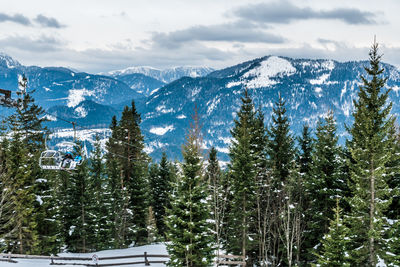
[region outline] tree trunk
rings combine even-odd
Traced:
[[[371,191],[370,210],[370,232],[374,232],[375,206],[375,180],[374,169],[374,165],[372,162],[371,173],[372,174],[370,179]],[[376,266],[375,257],[375,251],[374,244],[375,240],[373,234],[370,238],[369,242],[369,246],[370,262],[371,266]]]
[[[247,230],[246,219],[246,194],[244,195],[243,204],[243,209],[242,226],[242,256],[246,256],[246,237],[247,233],[246,228]]]

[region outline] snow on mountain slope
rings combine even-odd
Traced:
[[[145,66],[138,67],[129,67],[125,69],[112,71],[103,74],[115,77],[122,77],[126,75],[133,74],[143,74],[158,80],[164,83],[169,83],[180,78],[185,76],[192,77],[200,77],[204,76],[213,71],[213,69],[208,67],[176,67],[164,69],[162,70],[151,67]]]
[[[139,109],[142,115],[142,129],[145,135],[148,148],[153,158],[160,158],[162,151],[166,151],[171,158],[181,158],[180,146],[184,143],[184,137],[189,126],[195,105],[201,120],[204,137],[204,146],[207,150],[213,146],[217,147],[222,160],[227,160],[229,144],[226,140],[230,140],[230,130],[234,125],[233,121],[241,104],[241,97],[245,88],[248,88],[250,94],[254,101],[256,108],[261,108],[265,116],[265,121],[267,125],[271,122],[272,109],[280,94],[286,102],[287,113],[292,125],[293,134],[299,134],[303,125],[307,123],[314,128],[318,119],[324,116],[329,110],[333,110],[338,123],[338,133],[343,141],[347,134],[344,128],[344,123],[351,124],[351,113],[353,109],[353,100],[357,98],[358,88],[361,83],[360,74],[366,75],[364,67],[370,64],[366,61],[354,62],[340,62],[328,60],[293,59],[285,57],[269,56],[242,63],[225,69],[215,71],[204,77],[193,78],[185,77],[164,86],[148,97],[144,106]],[[385,71],[384,75],[389,77],[388,86],[394,88],[390,96],[393,106],[393,114],[400,114],[400,99],[398,94],[400,86],[399,70],[389,64],[384,64]],[[164,129],[165,125],[174,125],[174,131],[163,131],[162,135],[153,129]]]
[[[254,68],[246,72],[242,77],[250,80],[243,84],[248,88],[255,88],[268,87],[276,84],[278,81],[271,79],[278,77],[289,76],[293,74],[296,70],[288,60],[275,56],[271,56],[261,62],[259,67]]]

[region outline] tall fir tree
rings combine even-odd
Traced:
[[[14,128],[12,139],[10,143],[6,161],[7,174],[10,178],[9,190],[14,193],[9,196],[13,206],[15,215],[10,218],[9,225],[11,228],[6,229],[6,237],[7,251],[12,252],[17,252],[21,254],[33,254],[39,252],[39,238],[37,230],[37,226],[34,203],[36,199],[34,184],[35,177],[31,175],[31,171],[27,164],[28,164],[28,149],[23,144],[22,138],[17,128]]]
[[[282,228],[283,224],[281,211],[286,213],[286,206],[296,203],[295,197],[290,199],[291,203],[286,203],[288,199],[287,193],[295,194],[290,188],[288,181],[293,174],[292,172],[296,166],[295,161],[295,157],[296,153],[294,145],[294,140],[290,130],[290,125],[286,113],[285,102],[279,93],[279,99],[274,105],[272,117],[272,122],[268,129],[268,141],[267,145],[268,165],[271,175],[270,187],[271,193],[270,209],[271,223],[270,235],[271,237],[270,259],[273,265],[281,264],[287,259],[286,255],[287,249],[280,239],[284,233]]]
[[[210,210],[207,199],[208,191],[202,168],[201,142],[197,111],[194,117],[194,122],[187,135],[185,144],[182,152],[183,156],[182,171],[175,183],[171,201],[171,208],[167,210],[166,224],[168,228],[167,235],[170,241],[167,245],[167,249],[171,258],[167,265],[179,267],[183,266],[194,267],[211,266],[212,261],[214,254],[213,241],[213,237],[211,233],[212,227],[208,221],[210,218]]]
[[[309,209],[313,206],[312,199],[312,194],[308,191],[307,184],[311,183],[313,166],[314,162],[313,162],[315,143],[312,133],[308,124],[303,125],[302,133],[298,140],[299,151],[297,159],[297,163],[302,181],[304,185],[303,191],[303,195],[302,210],[305,216],[304,221],[309,223],[314,215]],[[313,244],[315,239],[313,235],[308,233],[310,233],[309,225],[305,224],[304,231],[304,236],[303,240],[299,240],[303,244],[296,246],[298,247],[297,254],[297,262],[301,265],[305,265],[314,256],[309,253],[309,249],[313,248]]]
[[[216,245],[217,255],[222,248],[222,238],[223,230],[226,219],[227,200],[228,192],[226,177],[222,172],[220,168],[216,150],[215,147],[212,147],[209,152],[207,168],[206,167],[205,178],[208,182],[209,190],[209,199],[211,210],[212,220],[214,224],[213,235],[214,233],[214,242]]]
[[[66,241],[68,250],[72,252],[82,252],[82,253],[94,251],[96,245],[95,234],[95,219],[91,212],[93,208],[93,203],[94,197],[93,192],[90,187],[90,181],[88,165],[87,161],[83,161],[83,163],[77,167],[69,177],[70,181],[69,186],[68,193],[70,207],[69,211],[70,221],[69,236]],[[75,146],[76,154],[82,155],[82,149],[79,143]]]
[[[107,156],[107,171],[108,175],[112,175],[108,187],[112,192],[111,196],[119,207],[112,216],[115,223],[111,230],[114,241],[117,247],[126,247],[132,244],[136,245],[145,244],[147,241],[147,218],[149,202],[148,181],[148,166],[149,158],[144,151],[144,138],[140,129],[141,118],[135,107],[135,103],[132,101],[131,107],[126,106],[123,111],[120,121],[117,123],[115,116],[111,123],[112,135],[107,145],[109,152]],[[112,159],[112,157],[118,157],[118,159]]]
[[[351,253],[353,264],[360,266],[376,266],[379,257],[383,260],[386,256],[386,244],[384,237],[390,227],[387,223],[386,212],[392,198],[392,193],[388,186],[388,179],[392,170],[386,166],[392,159],[394,147],[393,139],[390,134],[394,127],[394,117],[390,115],[392,104],[388,99],[389,90],[383,91],[387,78],[381,76],[384,70],[380,67],[381,57],[378,53],[378,44],[374,42],[369,54],[370,58],[370,66],[364,68],[371,79],[361,76],[363,84],[358,94],[359,98],[354,101],[355,109],[353,113],[354,123],[350,129],[351,139],[348,143],[348,149],[351,154],[350,168],[351,180],[350,187],[352,191],[352,196],[349,201],[351,209],[349,220],[351,231]]]
[[[95,138],[94,149],[90,160],[89,171],[89,187],[90,195],[94,198],[90,201],[89,214],[93,223],[94,233],[92,242],[94,245],[93,247],[96,251],[113,247],[112,246],[110,240],[111,239],[110,232],[108,227],[111,223],[109,214],[111,210],[111,198],[109,193],[106,189],[106,183],[107,183],[103,161],[102,149],[101,149],[99,136],[97,134]]]
[[[113,116],[111,124],[110,123],[111,136],[106,144],[106,148],[107,152],[105,156],[106,160],[106,169],[107,181],[106,190],[110,197],[111,202],[110,213],[110,222],[107,228],[109,228],[111,247],[116,248],[121,248],[126,246],[126,235],[127,229],[126,224],[127,218],[129,214],[127,210],[129,201],[127,188],[124,182],[124,178],[122,174],[122,170],[121,155],[122,147],[119,143],[119,135],[118,122],[116,116]]]
[[[153,165],[150,169],[152,173],[150,176],[151,200],[151,205],[153,208],[156,226],[159,234],[162,240],[165,240],[166,226],[164,222],[164,218],[166,214],[166,208],[170,208],[170,195],[172,192],[171,183],[172,185],[173,177],[172,170],[170,162],[168,161],[166,153],[164,152],[160,161],[159,165]]]
[[[325,234],[323,238],[321,239],[322,247],[318,252],[314,252],[317,256],[317,266],[328,267],[351,267],[347,250],[349,241],[349,230],[345,224],[343,219],[342,210],[339,205],[339,197],[336,200],[336,208],[333,209],[334,217],[330,221],[329,231]]]
[[[32,206],[26,207],[26,210],[33,209],[34,216],[30,219],[31,226],[35,225],[37,235],[41,236],[35,249],[36,253],[44,253],[49,254],[57,251],[61,245],[58,238],[58,230],[59,224],[55,217],[55,202],[51,190],[51,182],[53,175],[48,175],[41,170],[38,163],[39,156],[41,152],[45,147],[44,141],[44,135],[48,133],[47,129],[42,125],[45,120],[43,109],[35,104],[34,98],[30,95],[35,91],[33,90],[27,91],[27,80],[24,76],[19,78],[19,86],[21,90],[19,102],[19,105],[14,114],[9,117],[9,130],[16,133],[15,138],[21,142],[25,155],[23,156],[26,161],[20,161],[21,166],[17,167],[30,175],[29,180],[22,181],[24,188],[16,188],[17,191],[23,191],[29,188],[29,194],[32,194],[34,199]],[[16,161],[11,164],[18,164]],[[17,177],[11,177],[13,180]],[[20,183],[14,183],[15,186]],[[9,173],[13,175],[17,173]]]
[[[315,151],[313,158],[312,176],[308,178],[305,185],[309,201],[312,203],[307,211],[308,222],[306,235],[307,245],[309,250],[306,255],[309,261],[316,261],[314,254],[315,248],[320,251],[321,247],[320,239],[329,231],[330,220],[332,220],[334,215],[332,211],[335,207],[335,199],[338,197],[343,198],[344,194],[347,190],[347,183],[345,174],[343,172],[343,168],[345,162],[342,156],[342,151],[338,144],[338,137],[336,134],[336,122],[333,115],[333,112],[329,112],[325,118],[318,121],[316,132]]]
[[[229,155],[231,159],[229,166],[229,179],[230,191],[226,230],[229,234],[227,236],[226,245],[227,251],[236,255],[240,255],[247,256],[249,252],[257,249],[257,244],[255,240],[250,237],[252,229],[257,229],[254,220],[256,212],[255,208],[256,198],[256,163],[255,156],[252,149],[253,147],[252,141],[254,140],[253,131],[255,127],[255,114],[254,105],[246,89],[242,98],[241,97],[242,104],[235,120],[234,121],[235,125],[231,132],[233,140],[229,150]]]
[[[300,173],[304,176],[306,176],[305,180],[306,179],[311,175],[311,171],[313,164],[314,142],[310,128],[308,124],[304,124],[306,125],[303,125],[302,133],[301,137],[298,138],[299,148],[299,155],[297,160],[300,167]]]

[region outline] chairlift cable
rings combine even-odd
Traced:
[[[60,117],[54,114],[52,114],[46,111],[44,111],[45,114],[56,117],[56,118],[76,126],[82,129],[88,130],[90,132],[95,134],[99,134],[98,133],[87,127],[80,125],[75,122],[70,121]],[[121,140],[114,138],[110,136],[107,138],[115,140],[120,143],[136,148],[140,148],[139,146],[131,144]],[[74,129],[74,131],[74,136],[76,133]]]

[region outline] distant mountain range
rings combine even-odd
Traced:
[[[195,78],[205,76],[211,72],[215,70],[208,67],[177,67],[164,69],[162,70],[151,67],[143,66],[139,67],[129,67],[125,69],[112,71],[102,74],[107,75],[114,77],[119,77],[130,74],[142,74],[151,77],[164,83],[169,83],[182,77],[186,76]]]
[[[248,88],[257,108],[261,108],[265,115],[266,123],[270,123],[272,109],[280,93],[286,102],[287,113],[291,119],[293,132],[299,133],[303,124],[307,123],[314,128],[317,120],[330,110],[334,111],[339,126],[338,133],[343,141],[346,134],[343,123],[351,124],[351,113],[353,109],[353,100],[357,98],[358,88],[361,74],[365,75],[364,66],[368,65],[367,61],[340,62],[329,60],[293,59],[285,57],[268,56],[245,62],[225,69],[214,71],[209,68],[176,68],[162,71],[148,67],[135,67],[99,75],[77,73],[65,68],[51,68],[25,67],[3,53],[0,57],[0,88],[16,90],[17,84],[17,75],[25,73],[29,81],[29,87],[36,89],[34,96],[39,104],[45,107],[49,113],[70,120],[76,120],[78,124],[93,128],[104,127],[108,125],[113,114],[119,114],[124,105],[129,105],[133,98],[142,117],[142,130],[145,137],[148,152],[155,159],[160,158],[162,151],[166,151],[171,159],[181,159],[181,147],[196,104],[203,127],[205,149],[215,146],[219,152],[222,160],[228,160],[227,154],[231,136],[229,131],[233,125],[233,120],[241,104],[241,98],[244,88]],[[383,64],[385,70],[384,75],[388,77],[387,85],[393,89],[390,95],[393,105],[394,114],[400,114],[400,71],[390,64]],[[60,128],[69,127],[66,123],[54,117],[48,126]]]

